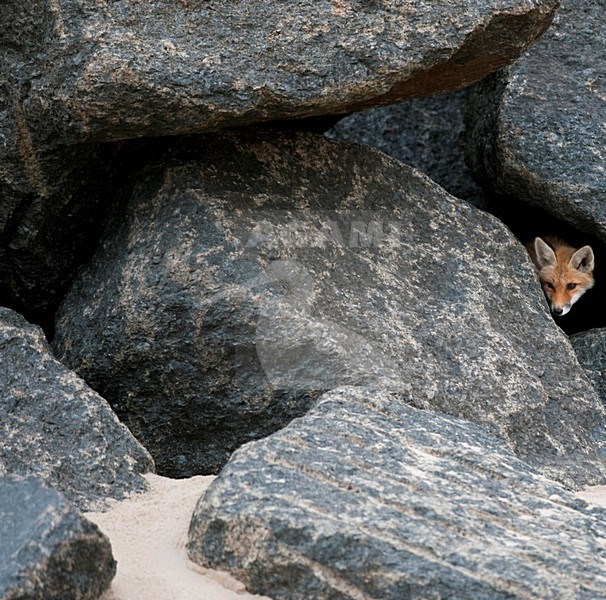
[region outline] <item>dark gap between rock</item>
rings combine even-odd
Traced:
[[[576,247],[589,244],[595,253],[596,267],[594,272],[595,286],[581,297],[568,314],[563,317],[554,319],[564,332],[569,335],[599,327],[606,327],[606,314],[603,310],[606,300],[606,245],[595,236],[581,231],[565,221],[558,219],[543,209],[510,197],[494,197],[489,207],[489,212],[506,224],[517,238],[524,244],[537,236],[554,235]]]

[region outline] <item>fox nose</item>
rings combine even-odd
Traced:
[[[554,307],[552,310],[553,313],[557,316],[559,316],[563,314],[563,308],[558,307]]]

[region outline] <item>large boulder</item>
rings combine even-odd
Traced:
[[[116,572],[116,563],[113,558],[110,543],[94,524],[87,520],[58,493],[46,487],[38,479],[8,476],[0,478],[0,600],[97,600],[103,591],[108,588]]]
[[[417,406],[457,415],[481,424],[506,439],[517,454],[552,476],[573,485],[604,481],[604,409],[578,365],[566,337],[551,320],[526,252],[495,218],[453,198],[420,173],[371,148],[331,142],[309,134],[248,130],[217,135],[174,150],[139,180],[124,213],[108,228],[99,251],[68,293],[59,311],[54,347],[58,357],[102,394],[151,452],[162,474],[181,475],[216,472],[239,444],[269,434],[305,412],[320,394],[341,385],[375,384],[390,388]]]
[[[130,492],[146,489],[145,481],[141,474],[153,469],[153,462],[148,453],[119,421],[105,400],[92,390],[79,378],[59,363],[53,356],[40,329],[27,323],[20,315],[0,307],[0,472],[39,477],[58,490],[82,509],[92,509],[103,505],[106,498],[121,498]]]
[[[357,142],[376,147],[391,156],[423,172],[453,195],[484,209],[488,207],[488,201],[480,186],[474,180],[465,162],[465,130],[464,125],[469,88],[462,90],[430,97],[411,100],[385,107],[371,109],[353,114],[341,120],[324,135],[330,139]]]
[[[551,28],[542,39],[517,61],[513,67],[488,78],[476,87],[470,103],[468,126],[468,158],[476,175],[490,188],[498,193],[541,206],[547,211],[585,231],[596,234],[606,241],[606,207],[602,199],[606,192],[604,165],[606,161],[606,83],[604,77],[604,54],[606,50],[606,4],[601,0],[564,0]]]
[[[28,127],[34,148],[60,144],[214,130],[223,126],[260,121],[340,113],[462,87],[512,61],[547,29],[559,0],[455,0],[435,6],[435,2],[299,2],[282,4],[266,0],[240,0],[224,3],[132,1],[127,4],[71,0],[50,3],[35,0],[0,8],[3,47],[11,48],[1,59],[6,82],[3,92],[5,110]]]
[[[334,114],[461,87],[512,61],[548,27],[559,0],[458,0],[436,6],[434,2],[302,2],[277,3],[270,0],[242,0],[212,4],[198,0],[106,2],[87,0],[25,0],[0,5],[0,228],[0,304],[9,306],[40,323],[51,314],[81,258],[96,240],[96,225],[109,199],[114,197],[123,182],[115,155],[120,147],[97,142],[205,131],[251,122]]]
[[[606,510],[588,506],[560,485],[548,480],[519,460],[502,444],[476,426],[454,418],[408,407],[388,394],[349,388],[326,394],[308,415],[291,423],[287,428],[261,441],[251,443],[238,450],[198,503],[189,528],[189,556],[202,566],[229,571],[255,593],[266,594],[272,598],[377,598],[398,600],[402,598],[589,598],[606,598],[606,579],[603,566]]]

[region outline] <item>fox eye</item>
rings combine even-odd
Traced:
[[[570,290],[572,290],[576,288],[578,284],[574,283],[568,283],[567,285],[567,289]]]
[[[551,290],[555,290],[555,288],[553,284],[549,282],[545,282],[544,284],[546,288],[550,289]]]

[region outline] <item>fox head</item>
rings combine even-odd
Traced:
[[[539,277],[543,290],[554,315],[562,316],[568,313],[573,305],[585,292],[593,287],[594,280],[592,275],[595,263],[594,254],[590,246],[584,246],[577,250],[561,242],[555,240],[551,246],[538,236],[534,241],[534,260],[539,272]]]

